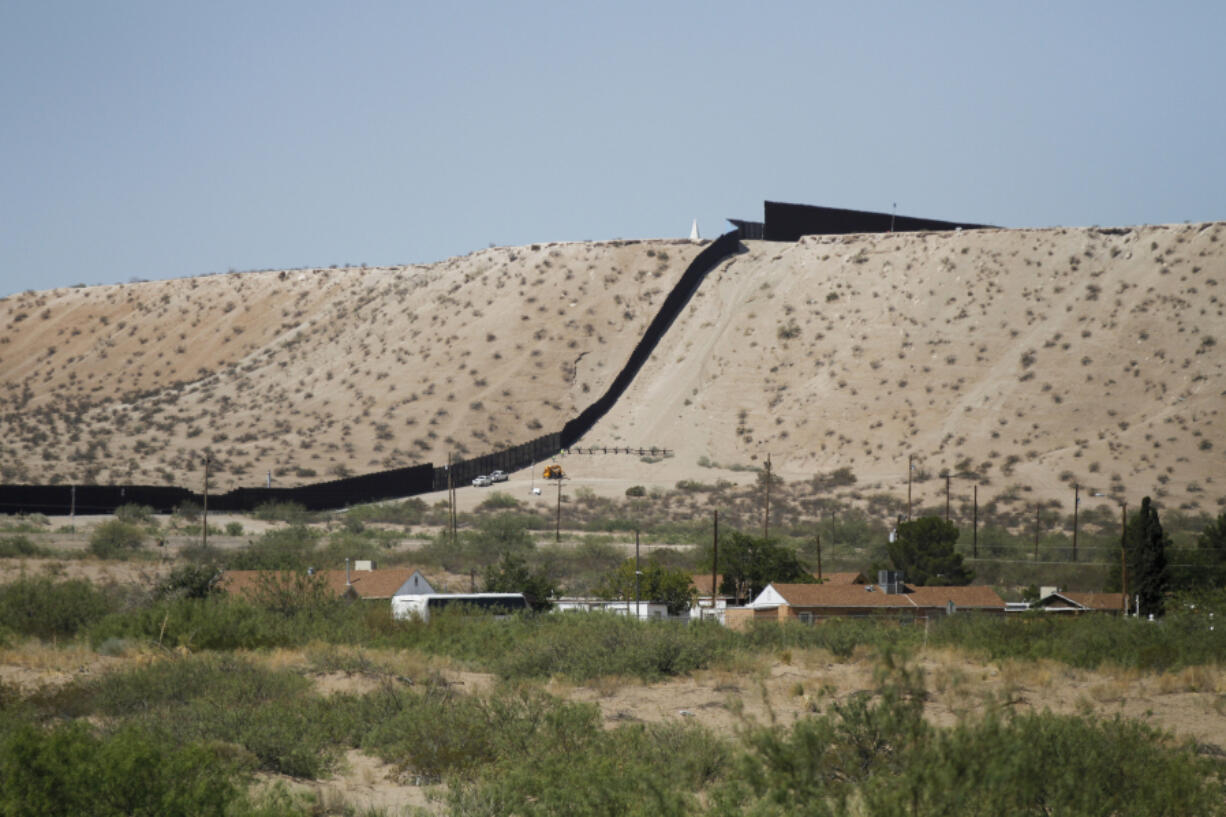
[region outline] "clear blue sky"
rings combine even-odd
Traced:
[[[30,289],[303,265],[425,263],[496,244],[686,235],[695,216],[707,237],[724,231],[724,217],[760,218],[763,199],[868,209],[1013,226],[1106,225],[1226,219],[1226,2],[1051,2],[1006,3],[488,2],[75,2],[0,0],[0,295]]]

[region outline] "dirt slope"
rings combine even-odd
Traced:
[[[0,466],[5,480],[195,484],[206,447],[220,460],[218,489],[261,484],[270,469],[282,486],[414,464],[483,453],[558,429],[607,386],[689,261],[702,249],[697,243],[659,241],[540,245],[493,249],[429,266],[238,273],[193,279],[24,293],[0,301]]]
[[[1226,495],[1226,359],[1223,355],[1224,225],[1210,224],[1114,230],[1082,229],[988,231],[809,238],[792,245],[750,242],[748,251],[713,272],[620,404],[583,442],[597,445],[665,441],[679,452],[674,459],[650,468],[622,459],[600,463],[600,477],[630,482],[648,472],[657,481],[713,476],[694,467],[701,457],[725,465],[763,462],[769,453],[777,474],[796,479],[849,466],[862,484],[904,491],[909,456],[915,456],[916,502],[943,502],[943,470],[986,477],[981,497],[1009,490],[1061,500],[1070,509],[1075,480],[1087,502],[1096,494],[1167,496],[1166,502],[1215,510]],[[953,492],[969,499],[972,480],[954,478]]]
[[[630,483],[671,485],[679,479],[747,478],[746,474],[697,467],[761,464],[769,453],[777,472],[791,480],[848,466],[864,490],[905,491],[908,457],[914,457],[917,503],[936,503],[943,492],[942,470],[979,475],[981,502],[996,494],[1071,504],[1074,481],[1086,502],[1153,494],[1170,506],[1216,511],[1226,500],[1226,334],[1220,283],[1226,276],[1226,228],[1217,223],[1114,229],[1003,230],[807,238],[794,244],[753,242],[709,276],[624,398],[582,443],[669,447],[678,455],[654,465],[624,456],[570,458],[569,473],[599,490],[619,493]],[[8,481],[198,482],[200,455],[207,446],[223,462],[219,488],[261,484],[270,469],[282,485],[485,452],[557,429],[605,389],[699,245],[686,242],[608,242],[500,248],[421,267],[260,272],[16,295],[0,303],[0,472]],[[972,480],[955,476],[954,496],[969,498]]]

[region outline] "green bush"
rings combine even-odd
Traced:
[[[511,510],[518,509],[521,505],[520,501],[516,499],[509,494],[501,491],[493,491],[487,495],[483,501],[477,507],[477,511],[490,511]]]
[[[27,536],[18,534],[4,537],[0,537],[0,558],[36,557],[48,555],[48,551],[34,544]]]
[[[543,678],[559,675],[578,681],[605,676],[622,675],[651,680],[688,673],[708,666],[731,650],[733,634],[716,623],[696,623],[683,627],[667,622],[641,622],[621,616],[597,613],[568,613],[548,616],[538,622],[526,623],[522,631],[517,633],[513,648],[503,649],[489,659],[489,665],[503,678]]]
[[[320,535],[318,531],[301,525],[269,530],[264,533],[248,547],[240,551],[226,552],[225,557],[229,570],[289,570],[304,571],[309,567],[314,566],[317,559],[316,546]]]
[[[225,524],[225,535],[230,536],[242,536],[244,532],[243,526],[240,522],[232,521]]]
[[[19,634],[47,640],[55,638],[69,638],[101,619],[114,609],[115,603],[109,595],[87,580],[75,579],[57,582],[46,576],[34,578],[21,578],[8,584],[0,585],[0,623]]]
[[[312,693],[310,681],[288,670],[266,670],[237,657],[207,655],[157,662],[147,666],[106,674],[95,680],[76,683],[58,693],[52,703],[58,705],[57,714],[75,716],[100,715],[132,725],[172,746],[213,740],[236,744],[252,754],[261,769],[310,779],[329,772],[336,758],[336,750],[346,731],[336,716],[345,713],[328,700]]]
[[[26,724],[0,738],[0,813],[10,817],[43,817],[47,815],[161,815],[165,817],[200,817],[229,814],[231,806],[240,801],[236,764],[219,752],[197,744],[183,746],[161,743],[139,730],[127,728],[99,738],[84,723],[75,723],[44,730]]]
[[[312,521],[313,516],[300,503],[288,502],[269,502],[257,506],[252,513],[253,518],[265,521],[281,521],[293,525],[303,525]]]
[[[154,515],[155,511],[152,507],[138,504],[126,504],[116,508],[114,514],[115,518],[123,522],[133,525],[148,525],[155,522]]]
[[[406,525],[414,525],[421,524],[427,510],[426,502],[418,498],[413,498],[402,501],[359,506],[349,510],[348,515],[367,523],[382,523]]]
[[[141,547],[144,540],[144,532],[139,526],[116,519],[114,519],[100,524],[91,535],[88,550],[91,554],[104,559],[122,558]]]

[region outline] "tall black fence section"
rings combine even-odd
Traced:
[[[241,488],[207,497],[210,510],[237,512],[248,512],[267,502],[294,502],[310,510],[327,510],[429,492],[433,487],[434,467],[426,464],[291,488]],[[184,503],[204,504],[204,495],[180,487],[131,485],[115,486],[91,485],[69,486],[0,485],[0,514],[35,513],[59,516],[72,514],[109,514],[122,505],[133,504],[149,506],[159,513],[169,513]]]
[[[764,205],[765,219],[761,237],[769,241],[794,242],[806,235],[900,232],[965,230],[990,228],[990,225],[954,222],[875,212],[767,201]],[[749,222],[744,222],[747,230],[752,229]]]
[[[478,457],[454,462],[450,466],[452,483],[457,487],[469,484],[477,475],[486,475],[495,470],[501,470],[509,473],[529,466],[557,455],[561,447],[561,434],[554,432],[537,438],[526,443]],[[445,490],[448,486],[448,467],[434,467],[432,485],[434,490]]]
[[[722,235],[696,256],[667,297],[622,369],[602,396],[594,402],[577,417],[566,424],[561,433],[561,447],[570,447],[593,427],[620,398],[653,352],[665,333],[684,308],[707,274],[726,258],[740,251],[739,232],[734,230]]]

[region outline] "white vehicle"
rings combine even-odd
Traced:
[[[406,620],[416,617],[428,622],[431,614],[453,606],[505,616],[518,611],[526,611],[528,606],[525,596],[521,593],[469,593],[465,594],[436,594],[400,595],[392,597],[392,612],[395,619]]]
[[[492,483],[490,477],[483,475],[479,475],[472,480],[472,485],[476,487],[489,487]]]
[[[501,470],[494,470],[489,475],[489,480],[493,483],[508,481],[508,475]]]

